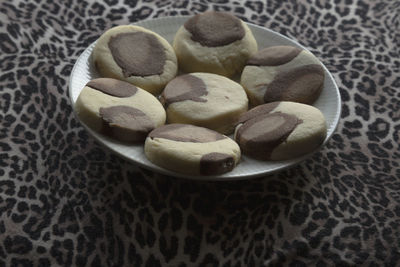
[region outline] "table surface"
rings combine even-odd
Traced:
[[[126,1],[122,0],[94,1],[19,1],[3,0],[0,4],[0,266],[316,266],[396,266],[400,263],[400,1],[231,1],[227,0],[201,1]],[[196,181],[161,175],[140,168],[110,152],[94,140],[74,117],[68,95],[68,79],[74,63],[83,50],[110,27],[163,16],[192,15],[207,10],[228,11],[246,21],[271,29],[297,41],[316,55],[331,72],[339,87],[343,103],[340,123],[332,138],[322,150],[295,167],[275,174],[246,181],[216,182]]]

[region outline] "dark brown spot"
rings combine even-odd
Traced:
[[[205,175],[213,175],[222,174],[230,171],[234,168],[235,164],[235,161],[233,157],[227,154],[223,153],[222,153],[212,152],[214,153],[209,153],[202,156],[200,160],[200,174]]]
[[[312,104],[319,96],[324,84],[324,70],[319,64],[311,64],[309,65],[299,66],[288,71],[279,73],[275,78],[267,87],[264,96],[264,102],[281,101],[292,101],[307,104]]]
[[[138,89],[133,85],[129,83],[122,81],[110,78],[99,78],[90,81],[85,85],[91,88],[98,90],[106,94],[117,97],[128,97],[132,96],[136,93]]]
[[[302,121],[293,115],[278,112],[268,114],[264,114],[253,118],[245,122],[238,130],[235,139],[238,142],[243,153],[252,157],[263,160],[269,159],[273,150],[279,145],[284,142],[293,131]]]
[[[113,107],[101,108],[99,112],[101,117],[103,121],[103,127],[102,132],[107,135],[115,138],[121,141],[132,142],[140,142],[144,141],[148,133],[153,130],[155,126],[151,119],[143,112],[140,110],[132,107],[126,106],[111,106]]]
[[[142,76],[159,75],[163,73],[166,60],[165,48],[163,46],[155,36],[151,34],[139,31],[139,32],[120,33],[111,37],[108,44],[109,48],[114,59],[118,66],[121,67],[124,77],[137,76]]]
[[[184,142],[203,143],[212,142],[224,139],[228,137],[226,137],[212,130],[203,127],[199,127],[191,125],[185,124],[168,124],[157,128],[150,132],[149,137],[154,138],[162,138],[171,140],[176,141]]]
[[[194,41],[199,43],[204,46],[211,47],[216,47],[220,46],[227,45],[235,41],[240,40],[244,37],[245,31],[239,19],[230,14],[226,13],[209,11],[196,15],[185,22],[184,26],[191,34],[191,39]]]
[[[295,58],[302,50],[302,49],[296,47],[288,46],[275,46],[271,47],[265,48],[259,51],[255,54],[250,57],[246,65],[267,66],[277,66],[282,65],[289,62]]]
[[[198,102],[207,102],[207,100],[200,97],[208,94],[205,84],[202,79],[198,78],[194,75],[186,74],[187,75],[182,75],[175,78],[167,84],[161,96],[160,100],[163,104],[166,107],[175,102],[179,102],[187,100]]]

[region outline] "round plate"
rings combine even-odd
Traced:
[[[136,163],[145,168],[168,175],[172,176],[203,180],[229,180],[248,179],[272,173],[292,166],[304,160],[313,153],[310,153],[294,160],[278,161],[269,161],[265,162],[252,159],[242,155],[241,161],[235,169],[228,173],[217,176],[188,176],[173,172],[157,166],[146,159],[144,152],[143,145],[128,145],[114,140],[98,133],[92,130],[82,123],[90,134],[96,138],[99,142],[116,153],[131,161]],[[324,87],[319,98],[313,105],[322,111],[326,119],[327,125],[327,136],[321,147],[329,140],[338,125],[341,109],[341,102],[338,88],[332,76],[324,65],[325,77]],[[75,111],[75,103],[81,91],[87,82],[100,76],[97,72],[92,61],[91,54],[95,44],[95,41],[78,58],[71,72],[69,87],[69,95]],[[151,30],[159,34],[171,43],[178,29],[190,17],[186,16],[180,17],[166,17],[142,21],[134,24]],[[306,49],[296,42],[280,34],[259,26],[248,23],[258,43],[259,49],[276,45],[290,45]]]

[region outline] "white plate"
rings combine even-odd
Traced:
[[[136,163],[145,168],[168,175],[192,179],[209,180],[229,180],[248,179],[272,173],[292,166],[304,160],[313,153],[292,160],[273,162],[264,162],[256,160],[243,156],[239,165],[232,172],[217,176],[188,176],[173,172],[159,167],[153,164],[145,157],[142,145],[127,145],[119,142],[95,132],[83,124],[87,130],[93,136],[102,144],[116,153],[131,161]],[[321,147],[329,140],[336,128],[339,121],[341,110],[341,102],[338,88],[331,74],[324,65],[326,74],[325,79],[324,88],[319,98],[313,105],[321,110],[325,117],[327,122],[327,136]],[[93,43],[80,55],[75,64],[70,76],[69,91],[70,98],[74,107],[79,94],[86,83],[90,80],[99,76],[95,69],[91,59],[91,54],[95,43]],[[171,43],[177,30],[189,17],[166,17],[138,22],[136,25],[142,26],[153,31],[158,33]],[[259,49],[270,46],[277,45],[292,45],[306,49],[296,42],[280,34],[256,25],[248,24],[254,35],[258,43]]]

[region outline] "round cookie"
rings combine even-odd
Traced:
[[[250,110],[242,115],[236,128],[234,138],[239,145],[243,154],[262,160],[282,160],[291,159],[313,151],[322,144],[326,136],[326,123],[323,114],[316,108],[309,105],[293,102],[281,101],[260,105]]]
[[[248,100],[245,92],[241,85],[223,76],[209,73],[192,73],[179,76],[169,82],[160,96],[160,100],[164,105],[166,110],[168,123],[178,123],[191,124],[211,129],[219,132],[223,134],[229,134],[233,132],[236,122],[240,115],[248,110]]]
[[[240,82],[247,92],[251,106],[277,101],[289,101],[307,104],[312,104],[319,96],[324,84],[324,70],[316,57],[306,50],[291,46],[273,46],[261,50],[250,57],[245,66],[242,73]]]
[[[102,76],[123,80],[133,84],[153,94],[159,94],[166,83],[176,76],[177,72],[177,59],[174,51],[172,47],[164,38],[157,34],[140,26],[128,25],[124,25],[111,28],[101,35],[96,44],[93,51],[93,57],[94,63],[97,69]]]
[[[167,169],[177,172],[190,175],[213,175],[222,174],[231,171],[238,163],[240,159],[240,148],[233,140],[227,137],[209,129],[186,124],[168,124],[157,128],[150,133],[146,139],[144,149],[146,157],[155,164]]]
[[[241,72],[249,56],[257,51],[257,43],[249,27],[242,21],[229,13],[209,11],[194,16],[187,20],[179,29],[176,34],[173,42],[173,46],[179,62],[179,68],[185,72],[207,72],[214,73],[228,77],[232,77],[236,73]]]
[[[88,82],[82,90],[76,102],[75,107],[78,117],[87,125],[94,130],[101,133],[122,141],[129,142],[143,142],[150,131],[159,126],[164,124],[166,119],[166,115],[162,105],[153,95],[129,83],[111,78],[98,78]]]

